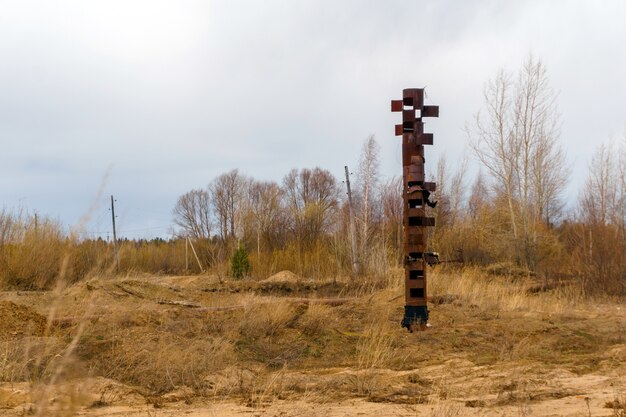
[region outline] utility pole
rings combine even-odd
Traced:
[[[348,166],[345,166],[345,172],[347,192],[348,197],[349,209],[350,226],[351,242],[352,264],[352,273],[355,278],[359,273],[359,263],[357,255],[354,216],[352,197],[349,176],[349,171]]]
[[[191,240],[188,236],[187,239],[188,243],[189,241],[189,245],[190,245],[195,258],[202,273],[204,273],[204,270]]]
[[[112,219],[113,239],[113,243],[114,257],[116,268],[119,268],[119,262],[117,250],[116,226],[115,219],[114,198],[112,194],[111,196],[111,205]]]
[[[186,237],[185,242],[185,273],[188,273],[189,269],[188,260],[188,255],[189,239],[190,238]]]

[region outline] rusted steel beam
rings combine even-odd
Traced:
[[[437,204],[430,199],[430,193],[436,190],[435,182],[425,182],[424,157],[424,145],[433,145],[433,135],[429,133],[423,133],[423,117],[439,117],[439,106],[424,105],[424,90],[417,88],[403,89],[402,100],[391,100],[391,112],[402,112],[402,124],[395,125],[395,136],[402,136],[403,192],[404,216],[403,224],[404,228],[405,290],[405,312],[401,325],[411,330],[416,326],[424,326],[428,323],[426,258],[427,236],[426,228],[434,226],[435,218],[427,216],[426,206],[433,207]]]
[[[422,117],[439,117],[439,106],[426,105],[425,107],[424,105],[421,113]]]

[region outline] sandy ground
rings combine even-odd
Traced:
[[[609,375],[589,374],[578,376],[558,368],[543,372],[535,366],[477,366],[462,360],[452,360],[443,365],[419,369],[420,374],[427,375],[440,385],[435,394],[424,397],[408,394],[367,399],[363,398],[341,399],[309,393],[291,394],[285,399],[260,395],[253,399],[255,404],[249,406],[250,399],[227,399],[188,397],[189,391],[183,388],[161,397],[157,403],[140,395],[130,387],[102,378],[86,379],[55,387],[47,402],[47,411],[68,410],[68,404],[74,404],[75,415],[86,416],[280,416],[320,416],[329,417],[352,416],[474,416],[624,416],[623,408],[611,408],[617,398],[623,400],[626,389],[626,379],[620,370]],[[9,416],[36,415],[33,397],[41,397],[45,393],[31,389],[26,383],[0,385],[0,415]],[[414,371],[397,371],[380,370],[379,375],[383,381],[414,375]],[[330,379],[355,373],[351,370],[333,368],[314,372]],[[497,393],[492,388],[506,380],[509,386]],[[313,376],[296,372],[285,376],[305,379]]]
[[[154,398],[144,390],[102,377],[88,378],[81,376],[57,379],[61,382],[47,385],[23,382],[0,382],[0,416],[226,416],[313,416],[328,417],[351,416],[605,416],[626,417],[626,338],[614,334],[616,342],[600,352],[575,354],[576,367],[566,361],[551,363],[532,360],[532,356],[519,355],[523,359],[502,359],[486,365],[471,361],[465,352],[469,342],[480,349],[491,339],[480,333],[486,324],[497,325],[500,320],[488,315],[478,320],[472,307],[446,304],[433,314],[435,327],[424,334],[401,334],[409,343],[425,345],[424,352],[438,339],[459,347],[442,353],[444,360],[436,364],[411,356],[403,370],[381,369],[358,369],[347,367],[319,367],[281,370],[274,373],[280,381],[266,391],[226,396],[201,395],[184,386]],[[204,277],[163,277],[147,286],[146,282],[133,280],[111,282],[108,286],[95,282],[67,289],[56,314],[63,318],[82,305],[81,296],[85,291],[97,292],[101,297],[94,314],[94,322],[107,313],[118,299],[136,309],[148,305],[155,309],[184,309],[175,302],[187,299],[209,308],[214,303],[240,303],[240,295],[206,293],[195,299],[190,294],[199,294],[196,289],[208,285]],[[23,337],[38,337],[45,333],[45,320],[49,294],[7,292],[0,294],[0,370],[5,381],[12,380],[2,360],[8,358],[8,349]],[[551,333],[565,332],[566,324],[584,322],[602,334],[603,329],[626,329],[626,319],[622,305],[593,306],[593,311],[569,311],[563,322],[552,325],[541,319],[545,314],[534,311],[514,313],[503,322],[537,327],[530,335],[539,333],[543,339]],[[280,272],[269,283],[297,280],[292,273]],[[563,341],[576,343],[577,327]],[[461,339],[461,335],[474,335],[477,339]],[[524,349],[530,349],[522,340],[518,345]],[[448,324],[438,322],[445,316]],[[587,371],[585,366],[587,357],[590,363]]]

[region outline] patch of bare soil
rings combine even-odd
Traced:
[[[619,375],[610,376],[591,374],[578,376],[561,369],[547,371],[522,365],[477,366],[467,361],[454,359],[440,365],[404,371],[380,370],[356,370],[348,368],[334,368],[305,371],[283,372],[271,381],[273,386],[239,396],[197,396],[193,389],[182,386],[161,396],[150,396],[135,388],[104,378],[98,378],[75,381],[77,391],[61,387],[50,401],[63,404],[80,401],[76,415],[85,416],[211,416],[321,416],[328,417],[351,416],[494,416],[513,415],[532,416],[624,416],[622,404],[625,382]],[[27,386],[23,384],[0,385],[0,409],[4,408],[2,415],[17,416],[33,408]],[[244,372],[241,376],[245,379],[254,378]],[[233,387],[241,380],[232,380]]]
[[[17,304],[11,301],[0,301],[0,340],[13,339],[25,336],[38,336],[43,335],[46,327],[46,318],[29,307],[21,304]]]
[[[29,404],[31,402],[30,389],[27,383],[16,383],[14,384],[4,384],[0,385],[0,410],[8,410]]]

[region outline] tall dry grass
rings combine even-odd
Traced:
[[[114,273],[127,274],[133,272],[142,272],[164,274],[179,274],[201,272],[193,259],[186,263],[185,241],[180,239],[169,241],[119,241],[118,262],[115,261],[112,243],[100,239],[92,240],[81,240],[71,233],[66,232],[58,221],[46,217],[29,214],[22,210],[10,211],[5,209],[0,212],[0,288],[9,288],[31,290],[52,289],[62,274],[64,283],[74,283],[87,277]]]
[[[112,243],[99,239],[79,239],[54,220],[43,216],[35,216],[24,211],[3,209],[0,213],[0,287],[19,289],[51,289],[62,268],[65,281],[69,283],[80,281],[86,277],[107,274],[151,273],[156,274],[198,274],[203,271],[218,275],[222,280],[228,278],[229,264],[235,247],[233,242],[221,242],[218,238],[194,240],[194,244],[200,265],[183,239],[140,241],[121,240],[118,245],[118,255],[115,259]],[[540,227],[534,254],[533,269],[515,259],[506,223],[495,221],[503,215],[493,207],[486,207],[470,223],[442,224],[432,231],[430,243],[434,249],[440,250],[442,259],[452,261],[464,260],[471,266],[486,268],[503,265],[540,277],[545,283],[558,286],[564,280],[583,283],[585,294],[623,296],[626,289],[625,271],[626,265],[624,231],[611,225],[605,226],[565,223],[558,228]],[[301,276],[314,279],[340,278],[351,275],[351,261],[346,238],[338,232],[319,239],[310,245],[302,245],[297,242],[256,250],[248,246],[253,278],[262,279],[282,270],[290,270]],[[398,267],[398,247],[401,243],[382,235],[373,239],[366,258],[361,260],[362,274],[357,281],[389,287],[395,284],[381,280],[395,277],[393,270]],[[564,298],[572,298],[576,294],[564,294]]]
[[[578,308],[589,304],[589,297],[583,284],[574,282],[567,282],[562,285],[555,286],[549,291],[532,292],[531,289],[538,285],[536,281],[528,277],[520,277],[516,275],[493,275],[486,272],[484,268],[470,267],[459,271],[435,269],[429,273],[429,294],[434,295],[454,295],[462,298],[465,304],[478,306],[482,308],[505,311],[528,311],[554,313],[561,313],[565,311]]]
[[[37,219],[33,216],[29,216],[22,211],[10,212],[3,210],[0,214],[0,283],[4,285],[30,289],[45,288],[51,285],[60,272],[63,259],[70,245],[66,240],[63,231],[58,223],[46,218]]]
[[[198,260],[182,238],[131,241],[122,239],[117,244],[118,251],[115,257],[112,243],[101,239],[80,239],[64,230],[58,221],[42,216],[33,215],[22,210],[14,211],[3,209],[0,213],[0,287],[19,289],[51,289],[63,268],[64,282],[72,283],[88,277],[96,277],[101,275],[143,273],[178,275],[185,274],[198,274],[203,271],[217,275],[222,279],[228,278],[230,260],[233,250],[230,245],[211,240],[199,239],[193,242]],[[350,270],[344,254],[330,243],[321,241],[309,247],[301,248],[291,245],[271,251],[258,252],[250,251],[253,278],[262,279],[283,270],[289,270],[308,278],[324,279],[346,275]]]

